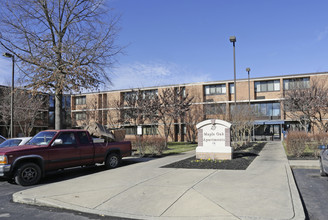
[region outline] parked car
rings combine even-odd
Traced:
[[[5,147],[19,146],[22,145],[26,144],[32,137],[20,137],[18,138],[14,138],[5,140],[5,141],[0,144],[0,148]]]
[[[104,163],[106,168],[109,169],[119,166],[122,157],[130,156],[132,151],[131,144],[129,141],[115,142],[94,143],[88,131],[82,130],[75,130],[53,130],[41,131],[26,144],[22,146],[0,148],[0,176],[10,179],[14,179],[17,184],[25,186],[37,184],[47,171],[87,165],[93,165],[99,163]]]
[[[4,142],[6,139],[5,137],[4,139],[4,137],[0,135],[0,143]]]
[[[318,147],[320,148],[318,149],[321,149],[320,155],[319,155],[320,171],[320,175],[323,176],[327,176],[328,174],[328,148],[327,148],[328,146],[323,145]]]

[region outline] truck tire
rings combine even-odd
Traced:
[[[36,184],[40,181],[41,177],[41,170],[39,166],[34,163],[24,163],[26,164],[22,164],[16,171],[14,175],[15,182],[19,185],[26,186],[28,186]]]
[[[115,153],[112,153],[108,155],[106,159],[105,164],[106,169],[112,169],[118,167],[120,165],[121,159],[119,155]]]

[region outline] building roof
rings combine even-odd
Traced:
[[[140,88],[120,89],[103,91],[93,92],[79,93],[73,94],[71,95],[76,96],[88,94],[97,94],[113,92],[119,92],[117,91],[124,92],[128,92],[130,91],[139,89],[144,90],[148,90],[161,88],[174,87],[180,87],[198,85],[208,85],[217,84],[228,83],[232,83],[235,81],[232,79],[230,80],[225,80],[211,81],[205,82],[189,83],[175,84],[156,86],[146,87]],[[298,74],[282,75],[272,76],[262,77],[258,77],[250,78],[251,81],[256,81],[254,80],[260,81],[267,80],[271,80],[283,78],[294,78],[311,76],[318,75],[328,75],[328,72],[318,72],[314,73],[304,73]],[[237,79],[237,82],[243,81],[247,81],[249,79],[247,78],[240,78],[242,79]]]

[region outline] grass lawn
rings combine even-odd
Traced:
[[[165,155],[176,154],[193,150],[195,150],[197,146],[197,144],[193,144],[180,142],[172,142],[168,143],[168,149],[167,149],[163,151],[163,155]]]

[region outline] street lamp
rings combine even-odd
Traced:
[[[12,77],[11,94],[11,114],[10,131],[10,137],[13,138],[13,132],[14,128],[13,130],[14,122],[14,67],[15,59],[13,54],[8,53],[4,53],[3,56],[10,58],[12,58]]]
[[[249,106],[250,104],[250,68],[248,68],[250,67],[246,68],[246,70],[248,73],[248,83],[249,97]]]
[[[233,44],[233,51],[234,67],[234,102],[236,106],[236,89],[237,91],[236,86],[236,69],[235,54],[235,47],[236,37],[234,36],[230,36],[230,42],[234,43]]]

